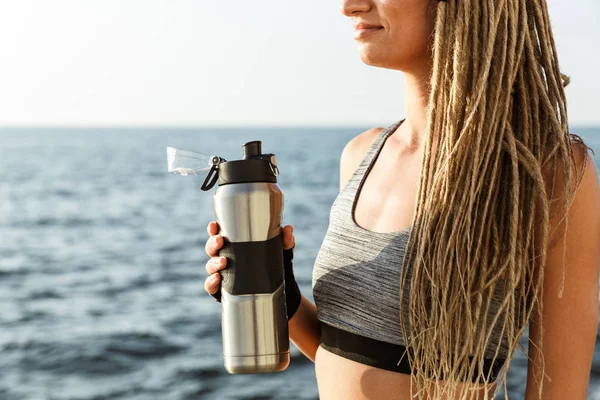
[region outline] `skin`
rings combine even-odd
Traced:
[[[382,30],[357,41],[360,59],[368,65],[402,71],[404,78],[405,122],[389,136],[364,184],[356,205],[355,220],[364,229],[381,232],[398,231],[410,226],[416,206],[417,187],[424,150],[429,77],[431,72],[432,55],[428,47],[433,29],[437,1],[417,0],[343,0],[340,11],[356,23],[361,22],[383,26]],[[587,164],[582,181],[569,214],[569,227],[564,248],[562,240],[549,251],[545,271],[543,314],[545,330],[541,352],[544,356],[547,374],[553,379],[544,383],[543,399],[585,399],[598,325],[598,270],[600,262],[600,187],[594,161],[583,149],[575,147],[576,163],[579,172],[587,156]],[[290,339],[315,365],[320,398],[324,400],[351,399],[410,399],[410,376],[364,365],[333,354],[319,346],[320,330],[316,306],[303,296],[300,307],[289,323]],[[383,128],[371,128],[351,139],[344,148],[340,160],[340,191],[344,187],[360,163],[374,139]],[[219,271],[226,267],[226,260],[220,260],[217,253],[223,244],[217,221],[211,221],[207,228],[209,236],[205,249],[210,258],[206,264],[205,291],[215,294],[221,278]],[[537,399],[538,386],[534,379],[538,372],[535,362],[539,359],[540,351],[530,346],[525,400]],[[563,299],[556,297],[561,279],[563,250],[566,250],[566,278]],[[283,229],[285,250],[295,245],[292,225],[285,225]],[[542,333],[534,317],[530,324],[530,339],[537,343]],[[551,170],[544,169],[549,191]],[[480,387],[477,399],[483,399],[486,388]],[[558,217],[550,223],[550,231],[558,226]],[[559,174],[554,182],[561,188],[562,178]],[[403,174],[390,174],[389,171],[403,171]]]

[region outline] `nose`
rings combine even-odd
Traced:
[[[340,11],[343,15],[350,17],[356,12],[364,12],[368,11],[371,7],[369,0],[342,0]]]

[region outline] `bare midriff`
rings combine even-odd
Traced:
[[[362,364],[337,355],[319,346],[315,356],[315,368],[320,400],[385,400],[389,399],[400,400],[411,400],[410,391],[410,385],[411,375],[381,369]],[[484,388],[482,384],[477,391],[477,396],[472,397],[473,400],[484,400]],[[488,392],[491,399],[495,384],[492,384]]]

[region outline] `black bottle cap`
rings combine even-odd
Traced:
[[[219,171],[218,186],[222,185],[235,183],[258,182],[268,182],[277,183],[277,178],[274,169],[276,167],[271,164],[271,158],[272,154],[262,154],[261,145],[261,141],[252,141],[243,144],[243,160],[238,160],[230,161],[219,164]]]
[[[255,156],[260,156],[262,152],[261,147],[261,141],[253,141],[245,143],[242,147],[243,147],[243,159],[248,159]]]

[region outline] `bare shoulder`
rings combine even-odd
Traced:
[[[584,231],[588,228],[587,224],[597,224],[599,216],[597,214],[600,209],[600,190],[599,179],[595,162],[587,147],[583,142],[573,141],[572,146],[574,158],[574,167],[572,173],[572,189],[577,188],[571,209],[569,213],[570,220],[573,213],[581,216],[582,226],[573,225],[571,229],[580,229]],[[551,223],[551,228],[556,228],[560,233],[565,212],[559,208],[561,203],[554,200],[565,196],[566,185],[565,180],[565,169],[562,162],[557,161],[556,166],[556,173],[553,174],[551,162],[542,168],[543,175],[545,180],[547,193],[548,197],[554,185],[554,190],[550,207]]]
[[[345,146],[342,152],[340,160],[340,190],[342,190],[352,175],[356,170],[365,156],[371,145],[377,136],[384,128],[380,127],[369,129],[353,137]]]
[[[589,149],[582,141],[576,140],[572,140],[571,145],[573,152],[575,164],[575,175],[582,178],[582,183],[593,186],[598,184],[598,180],[597,167],[589,151]],[[549,161],[543,166],[542,171],[547,184],[554,184],[560,195],[562,195],[564,191],[564,166],[561,161],[557,161],[557,168],[556,175],[552,177],[552,165]]]

